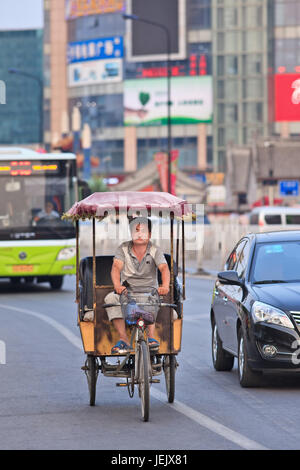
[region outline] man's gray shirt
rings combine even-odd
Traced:
[[[121,274],[121,283],[127,281],[132,288],[139,287],[158,287],[157,274],[157,267],[161,264],[167,263],[166,259],[161,248],[149,241],[144,257],[140,263],[132,250],[133,245],[133,241],[128,241],[121,244],[118,248],[115,254],[115,258],[123,261],[124,265]]]

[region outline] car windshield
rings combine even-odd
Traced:
[[[255,284],[260,284],[288,282],[300,282],[300,240],[298,241],[278,242],[274,243],[258,244],[256,247],[252,267],[251,282]]]

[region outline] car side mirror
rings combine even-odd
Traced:
[[[237,272],[233,270],[229,270],[227,271],[223,271],[218,273],[218,275],[217,275],[219,280],[222,284],[231,285],[237,285],[241,287],[245,286],[244,285],[244,282],[239,278]]]
[[[223,271],[218,273],[218,277],[219,281],[223,284],[230,285],[236,285],[242,288],[243,294],[243,299],[244,299],[248,292],[247,288],[243,280],[239,278],[237,272],[233,270],[229,270],[227,271]]]

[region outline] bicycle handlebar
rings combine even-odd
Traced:
[[[176,308],[177,306],[176,304],[166,303],[158,303],[159,307],[171,307]],[[121,304],[111,303],[109,304],[105,304],[101,305],[101,308],[108,308],[118,306],[122,306]],[[155,306],[155,304],[147,303],[137,303],[138,306]]]

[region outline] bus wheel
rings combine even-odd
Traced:
[[[16,285],[15,286],[20,284],[21,282],[21,278],[19,277],[13,277],[9,279],[11,280],[10,281],[12,285]]]
[[[57,290],[61,289],[61,288],[63,284],[63,276],[52,276],[49,281],[50,283],[50,285],[53,290]]]

